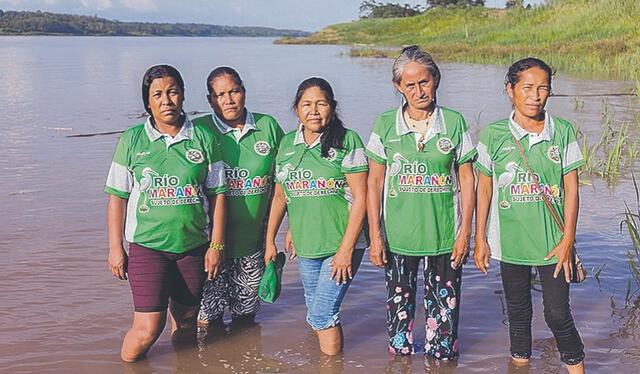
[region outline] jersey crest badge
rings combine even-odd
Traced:
[[[189,149],[186,153],[186,157],[189,161],[193,163],[198,164],[202,163],[204,161],[204,157],[201,151],[193,149]]]
[[[271,148],[269,144],[265,141],[259,141],[254,144],[254,149],[256,153],[260,155],[265,156],[269,154]]]
[[[330,162],[332,162],[336,160],[338,155],[337,154],[336,150],[333,148],[329,148],[327,157],[322,157],[326,160]]]
[[[548,148],[547,154],[548,158],[555,163],[558,164],[560,163],[560,150],[558,146],[552,146]]]
[[[448,154],[453,148],[453,144],[451,140],[448,138],[444,137],[437,140],[436,146],[439,151],[444,154]]]

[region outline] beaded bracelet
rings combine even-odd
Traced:
[[[224,244],[217,243],[215,242],[211,242],[209,248],[209,249],[213,249],[220,252],[224,250]]]

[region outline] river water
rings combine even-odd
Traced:
[[[273,45],[271,39],[208,38],[0,37],[0,80],[4,88],[0,98],[1,148],[0,167],[0,250],[2,265],[0,304],[0,371],[10,373],[341,373],[559,373],[563,371],[554,342],[542,318],[540,294],[535,291],[534,354],[529,370],[509,367],[507,327],[500,281],[495,264],[487,277],[468,264],[464,273],[460,334],[462,355],[457,365],[435,367],[419,354],[402,359],[389,357],[386,352],[384,273],[365,260],[343,304],[345,354],[330,358],[319,356],[316,340],[305,324],[304,300],[295,262],[286,264],[282,297],[274,305],[264,305],[258,316],[259,325],[243,330],[212,333],[197,346],[174,347],[166,331],[142,362],[124,365],[119,359],[120,343],[131,321],[132,305],[128,283],[115,280],[106,267],[105,195],[102,190],[118,135],[68,138],[73,135],[122,130],[143,121],[140,88],[141,76],[149,65],[167,62],[179,68],[186,82],[186,111],[207,111],[205,77],[212,68],[222,64],[237,67],[246,83],[250,110],[271,113],[289,131],[296,125],[289,107],[298,83],[309,75],[322,75],[333,84],[344,121],[366,140],[377,114],[400,103],[390,83],[390,60],[345,58],[346,47]],[[634,204],[635,197],[629,177],[624,175],[619,185],[612,189],[596,178],[580,188],[582,201],[578,231],[579,250],[589,270],[606,264],[598,280],[592,277],[572,288],[572,308],[586,347],[586,363],[589,373],[635,373],[640,362],[640,304],[633,281],[627,296],[630,275],[625,252],[631,247],[627,234],[619,231],[620,214],[626,201]],[[475,142],[483,125],[506,116],[511,108],[501,86],[506,67],[442,63],[443,79],[438,94],[439,104],[463,112],[474,133]],[[602,125],[603,104],[600,97],[585,96],[579,100],[569,97],[551,98],[548,111],[578,124],[594,142]],[[632,83],[558,74],[554,83],[555,93],[574,95],[630,91]],[[637,109],[637,100],[626,97],[607,98],[609,109],[618,119],[629,120]],[[416,341],[424,340],[423,313],[417,313]]]

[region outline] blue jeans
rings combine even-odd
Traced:
[[[340,321],[339,309],[342,301],[352,280],[336,285],[335,279],[329,279],[331,268],[330,263],[334,256],[330,256],[316,259],[311,259],[298,257],[298,266],[304,290],[305,300],[307,308],[307,321],[314,330],[323,330],[338,325]],[[354,276],[361,262],[364,253],[364,249],[354,249],[352,259],[352,273]]]

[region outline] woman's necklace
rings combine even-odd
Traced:
[[[413,119],[409,113],[409,109],[405,109],[403,115],[404,115],[404,119],[410,129],[414,132],[420,134],[420,138],[418,139],[417,146],[418,150],[421,152],[423,151],[425,146],[424,142],[427,134],[429,130],[433,125],[433,115],[434,111],[429,112],[426,118],[421,120],[417,120]]]

